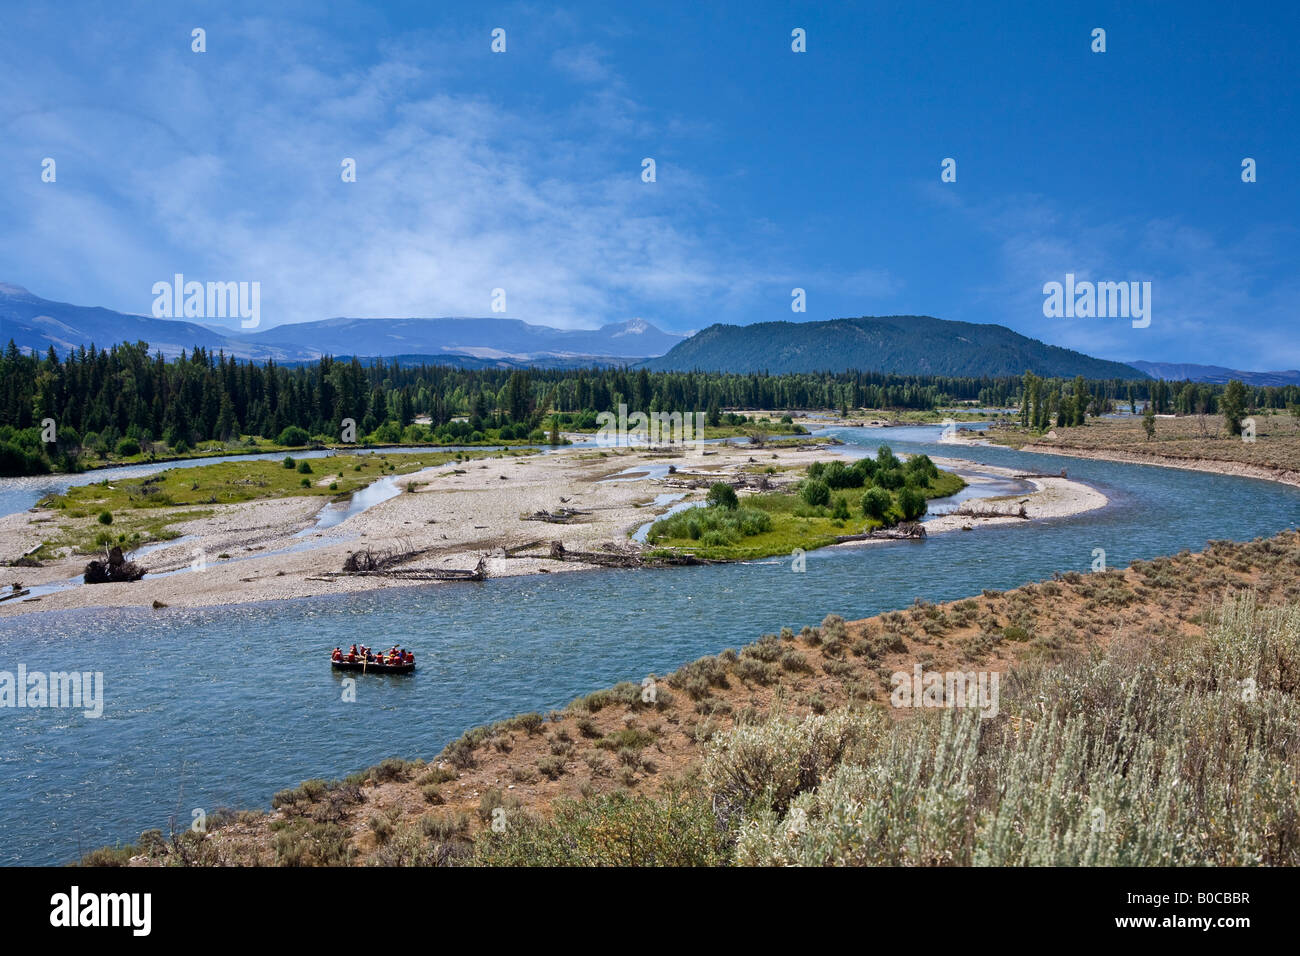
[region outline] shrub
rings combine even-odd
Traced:
[[[861,505],[864,516],[870,519],[882,520],[892,505],[892,497],[888,492],[878,487],[872,487],[865,492],[862,499]]]
[[[422,785],[434,785],[451,781],[456,780],[458,776],[454,770],[441,767],[435,766],[430,768],[417,779],[417,784]]]
[[[654,736],[647,731],[629,727],[608,735],[595,743],[597,747],[614,751],[625,749],[640,750],[654,742]]]
[[[101,847],[83,855],[79,864],[84,867],[112,867],[127,866],[131,857],[136,855],[136,847],[128,845],[115,847]]]
[[[813,669],[804,656],[797,651],[793,650],[788,650],[780,657],[780,664],[783,669],[793,672],[811,673]]]
[[[716,506],[735,511],[739,504],[739,500],[734,488],[730,484],[723,482],[717,482],[710,487],[706,500],[710,506]]]
[[[283,460],[283,467],[287,470],[291,470],[295,468],[295,462],[293,458],[287,455]]]
[[[812,507],[824,507],[829,505],[831,497],[829,487],[825,481],[813,478],[809,478],[804,481],[800,491],[800,496],[805,503]]]
[[[927,454],[917,454],[908,459],[904,469],[909,475],[918,475],[921,479],[921,484],[926,484],[938,477],[939,471]]]
[[[423,835],[438,842],[445,842],[464,837],[468,833],[469,823],[468,814],[462,812],[448,813],[427,814],[421,818],[420,824]]]
[[[376,839],[380,844],[384,843],[392,836],[394,829],[393,821],[387,815],[381,814],[372,814],[368,821],[369,828],[374,832]]]
[[[830,489],[841,489],[853,486],[854,482],[860,480],[860,473],[853,471],[840,460],[827,463],[820,477]]]
[[[563,757],[557,756],[547,756],[538,760],[537,765],[539,771],[550,780],[556,780],[565,773],[566,761]]]
[[[125,438],[120,441],[117,445],[116,451],[119,456],[124,457],[130,457],[140,454],[141,448],[140,443],[133,439]]]
[[[433,805],[442,805],[445,801],[437,784],[428,784],[420,787],[421,794],[427,802]]]
[[[897,501],[904,520],[914,520],[925,514],[928,509],[927,501],[921,492],[911,487],[905,487],[899,491]]]
[[[713,738],[706,750],[702,776],[719,809],[725,816],[763,807],[782,814],[796,796],[819,785],[824,775],[838,765],[863,734],[867,720],[842,712],[828,716],[810,716],[801,720],[780,713],[759,724],[742,724]]]
[[[113,522],[113,516],[110,510],[103,510],[98,516],[98,523],[105,525],[111,525]]]
[[[300,823],[290,825],[277,833],[273,844],[275,863],[279,866],[320,866],[341,865],[350,861],[353,852],[349,849],[349,830],[335,823]]]
[[[715,866],[729,863],[729,839],[717,825],[707,799],[697,792],[674,789],[658,800],[637,794],[615,793],[577,801],[559,800],[549,821],[529,818],[513,822],[505,833],[487,833],[475,842],[473,863],[486,866],[644,866],[648,867]],[[626,776],[634,773],[630,767],[623,768]]]
[[[761,534],[771,530],[772,518],[767,512],[755,508],[739,507],[733,509],[722,507],[693,508],[658,520],[651,527],[646,539],[652,543],[665,538],[687,538],[698,541],[707,546],[724,546],[736,543],[743,538]]]
[[[749,657],[740,659],[736,667],[736,673],[742,680],[757,683],[763,685],[771,684],[776,680],[778,675],[777,668],[772,664]]]
[[[304,459],[298,462],[297,467],[298,474],[312,474],[313,470],[308,460]]]
[[[407,780],[415,769],[419,768],[422,764],[391,756],[369,770],[369,775],[377,784],[389,782],[403,782]]]
[[[311,441],[309,433],[304,429],[298,426],[291,425],[282,430],[277,439],[277,444],[291,447],[307,445]]]
[[[901,468],[894,467],[892,468],[879,468],[873,476],[873,483],[878,487],[890,490],[895,490],[904,486],[907,478]]]
[[[544,718],[540,713],[533,712],[518,715],[506,721],[506,726],[510,729],[522,730],[531,735],[538,733],[543,726]]]
[[[1250,596],[1231,601],[1203,638],[1141,639],[1113,643],[1104,654],[1082,656],[1062,664],[1024,666],[1003,683],[998,720],[1029,718],[1036,725],[1032,733],[1006,732],[971,707],[917,715],[891,725],[868,747],[856,749],[789,800],[785,812],[768,807],[767,795],[794,774],[773,756],[795,748],[780,735],[753,755],[733,741],[751,728],[731,732],[710,778],[720,794],[753,794],[736,845],[736,862],[749,865],[1225,866],[1294,865],[1300,861],[1300,820],[1295,811],[1296,752],[1293,729],[1300,717],[1293,676],[1300,661],[1300,612],[1294,608],[1258,609]],[[793,827],[787,813],[797,808],[802,826]]]

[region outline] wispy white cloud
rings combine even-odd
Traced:
[[[159,43],[156,34],[118,32],[118,59],[132,66],[105,78],[85,63],[42,64],[40,76],[0,80],[5,100],[27,107],[10,125],[0,155],[7,166],[34,168],[33,153],[56,153],[61,164],[56,186],[31,180],[0,202],[20,226],[0,240],[6,263],[30,260],[34,244],[46,268],[7,277],[42,294],[75,299],[83,289],[108,290],[88,300],[128,311],[148,312],[153,282],[183,271],[190,278],[260,281],[265,324],[346,315],[485,315],[495,288],[505,288],[509,316],[571,328],[640,315],[670,326],[696,320],[718,306],[741,307],[770,276],[728,237],[710,233],[697,214],[709,204],[707,182],[669,155],[659,155],[659,182],[641,182],[641,158],[675,117],[653,117],[633,100],[594,44],[565,45],[550,66],[589,87],[571,101],[544,111],[509,105],[485,92],[464,92],[464,71],[495,68],[486,43],[442,44],[460,52],[431,61],[419,36],[384,41],[381,57],[359,65],[310,28],[263,18],[208,24],[208,54],[191,54],[187,31]],[[357,160],[357,183],[341,182],[340,163],[346,156]],[[5,64],[22,62],[10,39]]]

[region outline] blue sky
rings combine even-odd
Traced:
[[[506,289],[507,317],[572,328],[641,317],[671,331],[690,331],[713,323],[911,313],[1002,325],[1105,358],[1212,363],[1252,369],[1300,367],[1296,312],[1300,281],[1300,124],[1296,62],[1300,17],[1294,5],[1181,3],[565,4],[416,3],[238,4],[47,4],[5,9],[0,37],[0,278],[48,298],[148,314],[153,284],[181,271],[188,279],[260,281],[263,325],[338,316],[489,315],[492,289]],[[1044,318],[1042,285],[1070,273],[1097,281],[1152,281],[1152,325],[1137,330],[1125,319]],[[790,312],[791,288],[807,289],[807,313]],[[939,182],[944,157],[957,159],[957,182]],[[357,183],[340,181],[343,158],[357,159]],[[192,28],[207,30],[207,53],[191,52]],[[1256,159],[1258,182],[1241,182],[1242,158]],[[41,182],[42,158],[57,160],[57,182]],[[793,28],[807,30],[807,53],[791,52]],[[655,158],[657,182],[641,182],[642,158]],[[490,32],[506,29],[506,53],[492,54]],[[1106,29],[1106,53],[1090,51],[1093,28]]]

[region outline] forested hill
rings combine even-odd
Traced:
[[[1081,375],[1089,379],[1142,379],[1148,376],[1126,364],[1098,359],[1023,336],[1003,326],[948,321],[926,316],[882,316],[814,322],[769,322],[740,326],[716,324],[705,329],[662,356],[643,363],[647,369],[668,371],[717,370],[740,373],[765,371],[775,374],[798,372],[861,370],[889,373],[977,377],[1019,375],[1028,370],[1042,376],[1067,378]]]

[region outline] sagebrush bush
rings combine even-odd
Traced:
[[[726,818],[761,806],[782,814],[795,796],[820,784],[823,775],[843,760],[850,746],[860,740],[873,719],[841,712],[830,716],[815,715],[800,719],[785,715],[777,715],[760,724],[740,725],[712,739],[705,753],[702,776],[721,812]]]
[[[715,819],[706,797],[696,792],[670,791],[666,796],[655,798],[619,792],[579,801],[558,801],[553,818],[544,822],[527,816],[511,823],[504,833],[487,832],[475,841],[473,863],[490,866],[715,866],[727,863],[731,843]]]
[[[788,717],[718,735],[706,760],[706,778],[721,806],[745,819],[737,831],[736,863],[763,865],[1297,865],[1300,861],[1300,670],[1300,608],[1258,609],[1251,596],[1230,603],[1205,639],[1192,641],[1175,633],[1114,646],[1104,655],[1013,670],[1003,684],[998,717],[981,721],[977,710],[923,711],[874,732],[872,747],[847,747],[842,759],[817,758]],[[837,714],[838,725],[866,727],[873,718]]]

